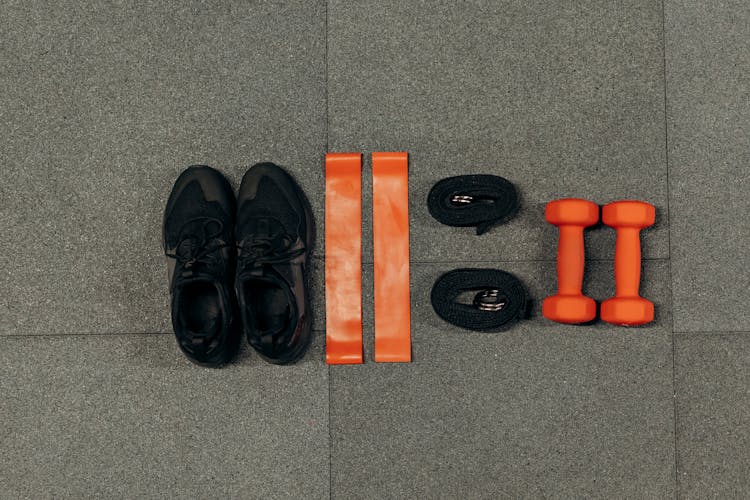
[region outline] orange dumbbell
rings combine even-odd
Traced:
[[[547,203],[545,211],[546,221],[559,227],[558,258],[557,263],[558,285],[558,295],[547,297],[543,302],[542,311],[545,318],[558,322],[575,324],[592,321],[596,316],[596,303],[593,299],[582,294],[582,286],[585,260],[583,235],[584,229],[597,223],[599,219],[599,206],[587,200],[570,198],[557,200]]]
[[[639,201],[617,201],[604,206],[602,212],[602,221],[617,230],[615,257],[615,271],[616,295],[601,304],[601,319],[606,322],[619,325],[639,325],[651,322],[654,317],[654,304],[639,295],[641,263],[640,230],[655,224],[655,206]]]

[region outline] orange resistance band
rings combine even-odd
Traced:
[[[381,152],[372,154],[373,196],[374,285],[375,319],[375,362],[411,362],[410,307],[409,240],[408,195],[408,155],[404,152]]]
[[[361,153],[327,153],[326,158],[325,238],[326,350],[327,364],[363,364],[362,329],[362,257]]]

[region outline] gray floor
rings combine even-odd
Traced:
[[[0,6],[0,342],[0,497],[365,498],[746,498],[750,493],[750,201],[750,7],[740,0],[698,0],[406,2],[402,1],[192,2],[88,2],[84,5],[4,0]],[[172,181],[187,164],[206,163],[224,170],[235,185],[249,164],[272,160],[290,169],[307,191],[317,217],[319,237],[314,271],[317,335],[315,345],[301,365],[271,367],[246,349],[236,363],[220,371],[196,368],[179,355],[170,332],[166,272],[159,239],[161,214]],[[436,276],[459,266],[500,267],[523,277],[537,302],[554,290],[556,230],[542,220],[545,201],[578,195],[603,203],[620,198],[646,199],[658,206],[658,223],[644,234],[643,293],[657,304],[657,319],[646,328],[566,327],[535,317],[507,334],[467,334],[438,321],[427,300]],[[410,191],[414,362],[405,366],[372,363],[372,246],[366,237],[364,259],[366,365],[327,367],[324,360],[323,259],[324,151],[408,150],[411,158]],[[519,187],[524,203],[518,218],[480,238],[432,220],[424,203],[431,185],[444,176],[473,172],[504,175]],[[613,293],[613,231],[599,228],[588,236],[587,293],[600,300]],[[370,234],[370,211],[364,210],[364,235]],[[370,205],[367,161],[364,206]]]

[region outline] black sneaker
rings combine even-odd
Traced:
[[[163,230],[164,249],[168,259],[172,304],[171,313],[173,328],[180,348],[190,360],[205,366],[218,366],[228,361],[236,352],[240,335],[236,317],[236,303],[233,290],[234,268],[236,257],[234,234],[235,197],[230,184],[221,173],[207,166],[193,166],[185,170],[176,181],[166,206]]]
[[[294,179],[281,168],[271,163],[262,163],[251,167],[243,178],[238,197],[238,214],[236,224],[236,238],[239,250],[236,280],[236,290],[246,336],[250,345],[269,362],[280,364],[293,362],[303,356],[311,340],[311,321],[306,280],[308,253],[313,241],[313,217],[306,198]]]

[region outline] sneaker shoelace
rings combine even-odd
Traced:
[[[304,254],[305,250],[304,246],[297,248],[289,248],[289,244],[290,238],[286,236],[279,237],[268,234],[251,234],[238,246],[239,254],[239,263],[241,268],[246,269],[254,269],[266,264],[272,265],[286,263]]]
[[[208,266],[217,261],[217,256],[211,254],[230,245],[218,242],[223,231],[223,224],[220,220],[213,218],[204,218],[202,219],[194,219],[185,224],[181,229],[174,253],[164,252],[167,257],[175,259],[182,267],[183,271],[191,271],[199,265]],[[201,234],[197,233],[192,229],[197,220],[201,220]]]

